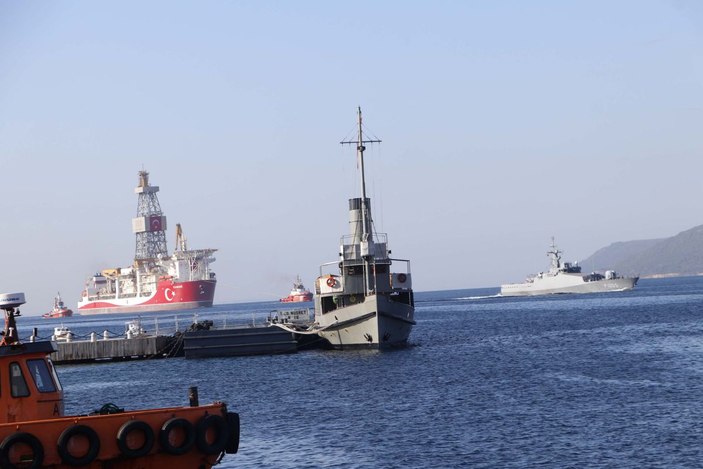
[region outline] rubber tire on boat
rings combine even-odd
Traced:
[[[147,454],[152,450],[155,438],[153,429],[145,422],[137,420],[131,420],[121,426],[117,433],[117,445],[122,455],[129,458],[133,458],[145,456]],[[132,449],[127,444],[127,438],[132,431],[141,431],[144,435],[144,442],[141,447]]]
[[[227,412],[227,420],[229,435],[228,442],[225,448],[226,453],[231,454],[237,453],[239,447],[240,439],[240,419],[238,413],[231,412]]]
[[[220,454],[228,444],[229,434],[227,423],[224,418],[218,415],[210,414],[201,418],[196,427],[197,431],[196,443],[201,452],[210,455]],[[207,438],[207,432],[213,427],[218,435],[212,443],[208,443]]]
[[[174,455],[181,455],[186,453],[191,450],[196,440],[196,432],[192,423],[186,419],[180,418],[171,418],[164,423],[161,427],[159,435],[159,441],[160,445],[165,452]],[[175,428],[182,428],[185,436],[184,441],[180,446],[176,446],[172,445],[169,439],[170,434]]]
[[[61,434],[58,440],[57,446],[58,452],[63,462],[71,466],[84,466],[90,464],[98,455],[100,448],[100,440],[98,434],[91,428],[85,425],[74,425],[65,429]],[[73,456],[68,450],[68,444],[71,438],[78,435],[83,435],[89,441],[89,450],[84,456],[80,457]]]
[[[0,466],[4,469],[14,469],[18,467],[11,463],[9,459],[10,450],[15,444],[22,443],[28,446],[32,449],[33,458],[33,462],[30,467],[33,469],[42,467],[44,455],[44,450],[40,440],[30,433],[22,432],[16,432],[5,438],[0,445]]]

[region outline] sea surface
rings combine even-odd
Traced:
[[[108,403],[131,409],[187,404],[188,386],[198,386],[201,404],[221,400],[242,417],[240,453],[226,456],[219,468],[394,468],[513,467],[582,468],[703,467],[703,277],[641,280],[633,292],[525,298],[500,298],[496,288],[416,293],[416,321],[409,347],[392,351],[308,351],[289,355],[187,360],[183,358],[57,366],[65,389],[67,413],[85,413]],[[194,320],[213,319],[218,325],[262,321],[271,310],[282,307],[277,302],[224,305],[175,315],[166,312],[157,320],[160,330],[186,326]],[[123,333],[127,315],[67,318],[61,322],[79,333]],[[19,320],[23,338],[34,325],[43,336],[62,321],[24,317]],[[153,331],[157,326],[152,315],[142,315],[143,326]]]

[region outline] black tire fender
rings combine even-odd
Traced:
[[[159,434],[159,442],[162,449],[169,454],[178,455],[184,454],[191,450],[196,440],[196,431],[194,425],[189,421],[183,418],[171,418],[162,424]],[[180,446],[176,446],[171,443],[169,438],[172,431],[180,427],[184,433],[184,441]]]
[[[22,432],[16,432],[6,437],[0,444],[0,466],[4,469],[15,469],[18,467],[9,461],[9,454],[12,447],[16,444],[21,443],[28,446],[32,449],[33,459],[30,469],[37,469],[42,467],[44,455],[44,449],[39,439],[30,433]]]
[[[231,454],[237,453],[239,447],[240,439],[240,419],[238,413],[231,412],[227,412],[227,421],[229,433],[228,441],[225,449],[226,453]]]
[[[196,441],[197,446],[200,451],[206,454],[211,455],[222,453],[228,444],[229,434],[227,423],[223,417],[215,414],[209,414],[201,418],[197,424]],[[216,436],[213,442],[209,444],[207,436],[210,430],[216,431]]]
[[[145,456],[147,454],[152,450],[155,438],[153,429],[145,422],[138,420],[130,420],[121,426],[116,435],[118,447],[122,455],[128,458],[133,458]],[[130,433],[135,431],[142,432],[144,435],[144,442],[142,446],[138,448],[130,448],[127,444],[127,439]]]
[[[71,466],[84,466],[90,464],[97,457],[100,450],[100,440],[98,434],[90,427],[81,424],[68,427],[61,434],[57,443],[57,449],[62,461]],[[82,435],[89,441],[89,448],[86,454],[82,456],[74,456],[68,450],[68,446],[70,439],[78,435]]]

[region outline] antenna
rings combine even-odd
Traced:
[[[361,175],[361,195],[362,217],[363,220],[362,229],[363,240],[367,240],[371,230],[368,212],[369,212],[367,203],[366,188],[364,162],[364,152],[367,148],[363,144],[372,143],[381,143],[381,139],[370,139],[364,140],[362,126],[362,113],[360,105],[358,108],[358,133],[356,141],[341,141],[340,144],[357,144],[357,153]]]

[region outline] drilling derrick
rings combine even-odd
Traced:
[[[151,268],[155,266],[157,260],[168,256],[166,240],[166,219],[161,210],[157,195],[160,187],[149,185],[149,172],[142,170],[139,174],[139,186],[134,189],[138,197],[137,217],[132,219],[133,232],[136,236],[135,265]]]

